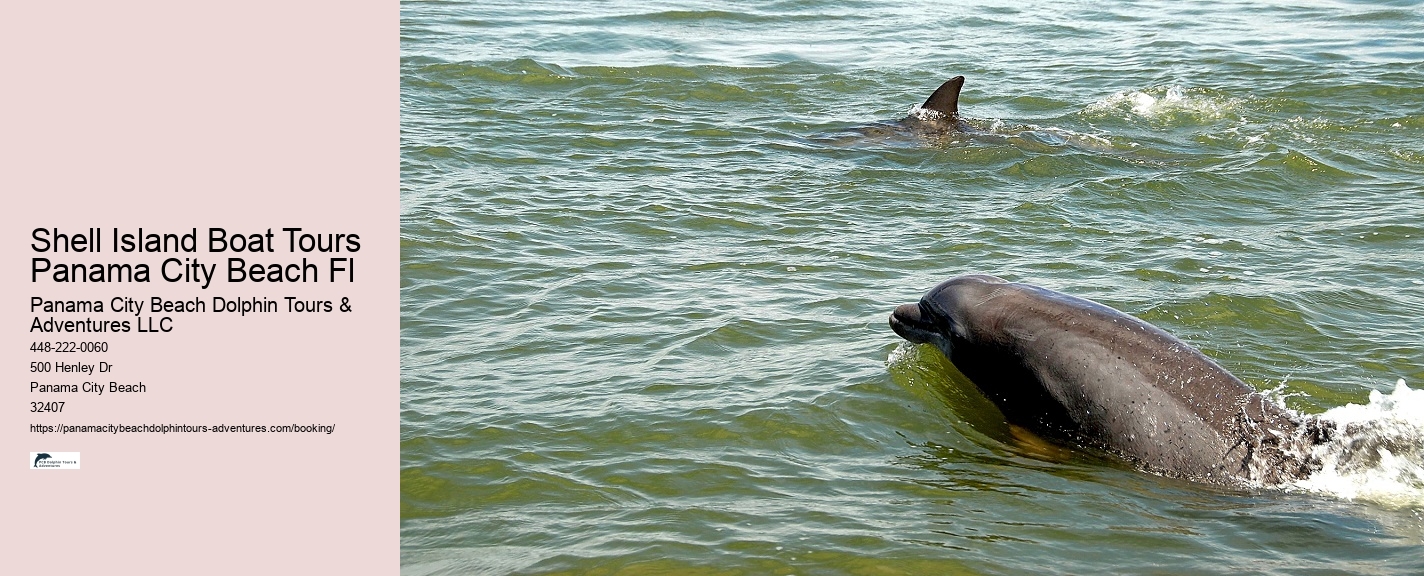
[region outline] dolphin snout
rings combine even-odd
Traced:
[[[923,343],[925,339],[917,337],[916,333],[924,328],[920,305],[917,303],[898,305],[889,318],[890,327],[899,335],[907,340],[917,343]]]

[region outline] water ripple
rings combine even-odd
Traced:
[[[1297,573],[1324,570],[1388,574],[1418,573],[1419,508],[1392,509],[1310,493],[1244,493],[1149,477],[1115,461],[1046,443],[1015,429],[936,350],[901,343],[885,326],[887,313],[950,275],[984,271],[1085,296],[1140,316],[1185,339],[1259,389],[1277,391],[1293,409],[1318,414],[1366,399],[1399,379],[1424,382],[1419,318],[1424,317],[1424,166],[1420,11],[1416,3],[1209,3],[1154,6],[993,2],[969,6],[791,0],[740,6],[631,2],[546,6],[504,2],[406,2],[401,5],[402,572],[411,574],[596,572],[727,573],[1091,573],[1116,571]],[[960,105],[968,132],[916,133],[896,124],[938,84],[956,73],[968,76]]]

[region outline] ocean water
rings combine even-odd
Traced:
[[[512,2],[410,1],[401,4],[402,222],[401,542],[403,574],[1424,574],[1424,153],[1424,5],[1419,2],[875,2]],[[1018,433],[934,348],[906,344],[887,328],[888,313],[953,275],[975,272],[1041,285],[1104,303],[1163,327],[1293,410],[1334,419],[1351,432],[1320,456],[1327,468],[1297,485],[1271,489],[1208,486],[1146,474],[1120,462]],[[896,126],[942,81],[966,75],[960,106],[968,132],[923,133]]]

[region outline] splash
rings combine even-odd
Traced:
[[[914,104],[907,112],[907,117],[927,122],[943,122],[951,120],[950,116],[937,110],[924,108],[919,104]]]
[[[1140,116],[1153,116],[1170,107],[1181,107],[1184,102],[1184,90],[1176,85],[1168,88],[1165,94],[1160,98],[1141,92],[1132,92],[1125,95],[1132,106],[1132,112]]]
[[[1334,438],[1313,448],[1312,453],[1323,465],[1322,470],[1294,483],[1295,488],[1351,499],[1367,500],[1393,507],[1424,507],[1424,390],[1410,389],[1401,378],[1390,394],[1371,391],[1367,405],[1350,404],[1332,409],[1318,416],[1323,421],[1334,422],[1337,432]]]
[[[1153,120],[1210,121],[1234,116],[1234,111],[1239,104],[1236,100],[1204,93],[1199,90],[1188,91],[1178,85],[1137,91],[1118,92],[1089,106],[1086,111],[1095,115],[1114,115],[1123,114]]]

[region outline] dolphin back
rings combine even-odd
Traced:
[[[937,111],[950,117],[958,117],[958,106],[959,95],[965,81],[965,76],[957,76],[945,82],[937,89],[929,97],[921,106],[921,108]]]

